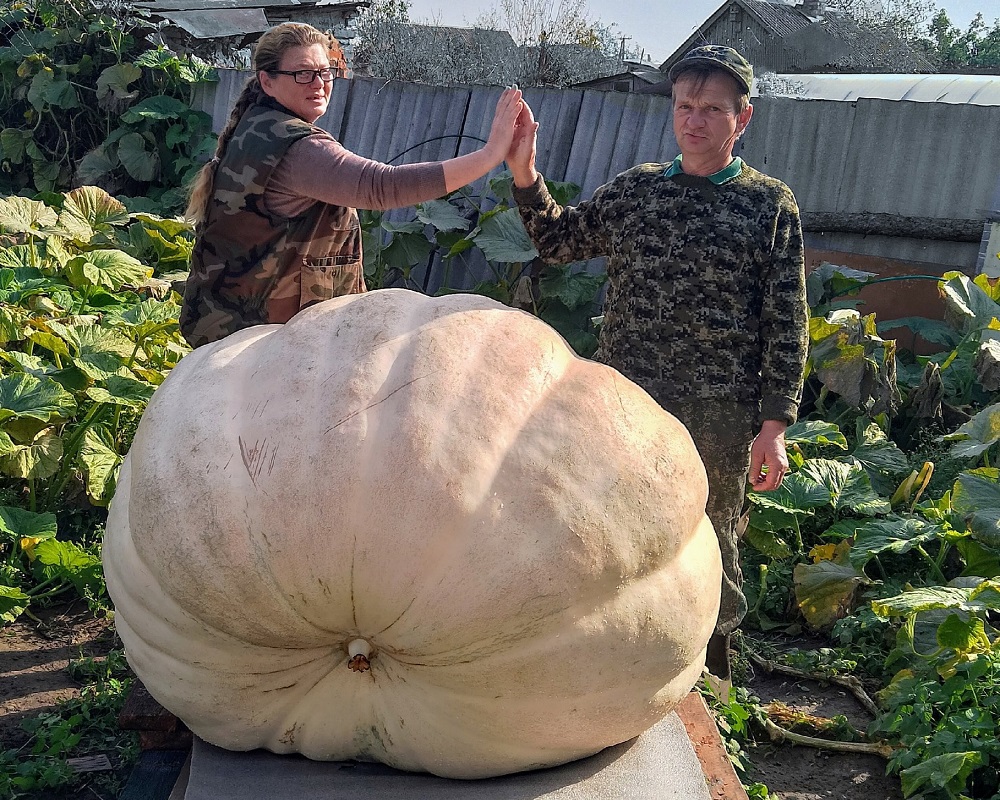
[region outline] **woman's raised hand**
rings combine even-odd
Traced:
[[[522,107],[522,92],[515,86],[504,90],[498,100],[488,141],[485,148],[497,165],[504,161],[510,149],[514,134],[515,124]]]

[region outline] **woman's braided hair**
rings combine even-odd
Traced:
[[[199,170],[191,184],[185,217],[197,227],[203,223],[207,214],[208,204],[213,192],[216,169],[238,124],[246,111],[266,96],[259,81],[259,73],[278,71],[284,53],[289,49],[319,44],[328,48],[331,64],[343,74],[346,70],[346,63],[342,49],[333,36],[305,23],[288,22],[280,24],[264,33],[255,46],[253,61],[254,75],[248,81],[235,103],[225,126],[219,135],[214,157]]]

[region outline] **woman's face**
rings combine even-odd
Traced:
[[[319,76],[313,75],[307,84],[296,83],[295,76],[288,74],[273,74],[262,71],[258,76],[263,91],[298,116],[308,122],[313,123],[326,112],[332,90],[332,81],[324,81]],[[320,43],[305,46],[290,48],[282,56],[279,67],[282,72],[291,72],[305,70],[318,70],[330,68],[330,63],[327,48]]]

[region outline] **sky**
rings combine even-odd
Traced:
[[[587,0],[591,18],[606,24],[614,23],[622,36],[631,37],[627,46],[641,48],[658,64],[667,58],[709,16],[722,4],[723,0]],[[472,26],[480,14],[496,6],[496,0],[410,0],[410,17],[412,21],[434,23],[451,26]],[[953,25],[964,30],[977,12],[982,11],[988,25],[992,24],[994,17],[1000,17],[1000,9],[989,11],[995,7],[996,0],[934,0],[936,6],[945,9]]]

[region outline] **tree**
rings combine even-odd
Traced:
[[[934,59],[942,69],[950,70],[971,67],[976,68],[993,69],[1000,68],[1000,19],[995,20],[992,29],[987,29],[982,13],[977,14],[964,32],[952,24],[945,11],[941,8],[934,16],[928,28],[927,44]]]
[[[836,0],[836,9],[849,15],[861,24],[873,29],[891,32],[901,39],[920,48],[941,70],[959,70],[964,68],[993,69],[1000,68],[1000,19],[994,21],[993,27],[988,30],[982,14],[977,14],[964,32],[953,25],[944,9],[937,8],[932,0]]]
[[[836,4],[837,9],[844,12],[855,19],[858,23],[876,30],[891,32],[904,41],[915,43],[922,39],[928,23],[935,11],[934,0],[838,0]]]
[[[591,32],[591,24],[586,11],[585,0],[558,0],[558,5],[554,5],[555,0],[499,0],[499,5],[480,15],[476,24],[482,27],[509,31],[515,42],[522,46],[534,46],[544,42],[551,44],[579,44]]]
[[[396,80],[438,84],[533,85],[562,86],[619,72],[621,65],[617,57],[619,39],[613,26],[607,26],[586,16],[583,0],[561,0],[555,8],[552,0],[501,0],[501,7],[479,18],[476,28],[456,29],[410,23],[407,0],[377,0],[359,19],[354,61],[356,72]]]

